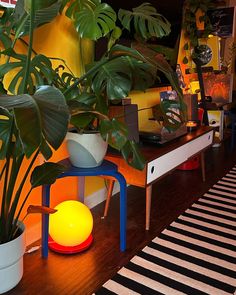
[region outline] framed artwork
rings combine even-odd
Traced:
[[[199,45],[204,45],[208,47],[212,54],[211,53],[211,57],[208,63],[203,66],[204,67],[212,67],[214,71],[215,70],[220,70],[220,38],[217,36],[210,36],[212,37],[201,39],[199,39]]]
[[[177,92],[175,90],[171,90],[167,91],[164,91],[160,92],[160,100],[163,105],[163,108],[167,110],[168,108],[169,112],[167,111],[166,113],[169,117],[169,121],[172,121],[171,117],[172,118],[175,120],[180,122],[180,120],[178,116],[178,114],[180,114],[179,108],[179,104]]]
[[[224,8],[220,8],[209,10],[208,10],[207,14],[213,27],[213,34],[220,37],[230,37],[234,36],[234,30],[235,24],[234,26],[235,20],[235,7],[222,7]]]
[[[219,103],[228,103],[232,102],[232,94],[233,78],[233,74],[216,73],[212,72],[206,72],[208,73],[203,73],[203,77],[205,94],[206,96],[210,96],[212,98],[212,102]]]
[[[179,63],[178,65],[177,63],[176,67],[176,71],[179,83],[179,85],[183,90],[186,86],[186,83],[185,83],[183,74]]]
[[[222,141],[223,137],[223,129],[224,111],[220,110],[208,110],[207,113],[208,114],[209,126],[216,127],[215,133],[215,137],[218,138],[219,141]]]

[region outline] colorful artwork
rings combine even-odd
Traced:
[[[179,83],[179,85],[183,90],[186,86],[186,83],[185,83],[183,74],[181,69],[180,64],[177,64],[176,69],[176,71]]]
[[[175,121],[180,122],[180,119],[178,115],[180,114],[179,109],[179,105],[178,96],[175,90],[170,90],[172,91],[166,91],[160,92],[160,99],[163,109],[166,110],[166,113],[169,117],[169,121],[171,122],[177,120]]]
[[[218,110],[208,110],[207,112],[208,114],[209,126],[216,127],[215,134],[215,138],[216,136],[219,140],[220,142],[223,138],[223,127],[224,111]]]
[[[6,7],[15,7],[17,0],[0,0],[0,5]]]
[[[213,72],[208,72],[210,73],[203,73],[203,77],[205,94],[206,96],[210,96],[212,98],[212,102],[219,103],[228,103],[232,101],[232,95],[233,75],[231,74],[225,74],[221,73],[217,74]]]
[[[199,44],[207,46],[211,51],[212,53],[212,55],[208,63],[203,65],[205,66],[203,67],[212,67],[214,71],[215,70],[219,70],[220,68],[220,38],[217,36],[211,36],[211,37],[203,39],[199,39]]]

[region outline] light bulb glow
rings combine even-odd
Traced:
[[[80,244],[84,242],[88,238],[92,231],[93,227],[93,218],[91,213],[88,207],[82,203],[74,200],[68,200],[70,201],[65,201],[57,205],[54,209],[59,210],[55,213],[50,215],[49,228],[49,233],[52,239],[57,243],[63,246],[75,246]]]

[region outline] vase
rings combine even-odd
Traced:
[[[13,240],[0,245],[0,294],[4,293],[10,290],[16,286],[20,281],[23,275],[23,256],[25,252],[25,228],[24,224],[20,222],[20,227],[21,233],[18,237]]]
[[[81,168],[91,168],[99,166],[102,162],[106,154],[108,144],[103,139],[99,132],[93,133],[85,133],[81,134],[70,132],[68,132],[66,136],[66,143],[69,156],[72,165]]]

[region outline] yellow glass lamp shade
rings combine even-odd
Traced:
[[[88,207],[82,203],[78,201],[73,200],[69,200],[61,203],[56,206],[55,209],[58,210],[56,213],[50,215],[49,228],[49,233],[52,239],[58,244],[64,246],[69,246],[69,247],[78,245],[82,243],[87,240],[91,233],[93,228],[93,218],[91,213]]]

